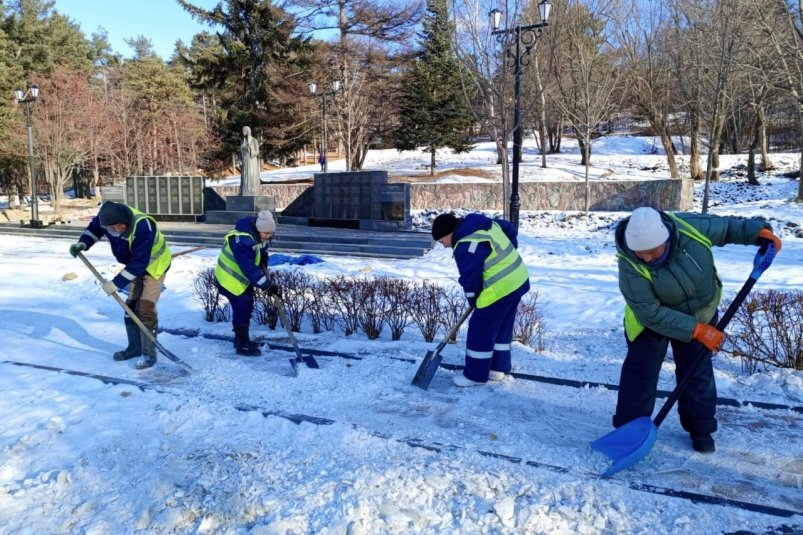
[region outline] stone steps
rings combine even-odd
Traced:
[[[414,258],[422,256],[433,246],[429,234],[409,231],[382,232],[348,229],[309,227],[280,223],[277,233],[271,243],[271,252],[321,255],[350,256],[384,258]],[[169,244],[192,246],[204,245],[210,248],[220,248],[224,236],[233,227],[229,225],[214,225],[199,223],[159,222],[159,227]],[[35,229],[12,224],[0,223],[0,234],[42,237],[76,241],[88,223],[81,221],[77,221]]]

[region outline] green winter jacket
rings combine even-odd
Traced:
[[[618,255],[619,281],[620,290],[627,304],[641,325],[665,336],[682,341],[690,341],[696,323],[708,323],[714,316],[721,298],[721,283],[717,276],[711,249],[700,237],[693,237],[694,231],[675,221],[665,213],[660,213],[670,232],[670,253],[668,259],[658,268],[651,267],[637,257],[626,245],[624,234],[629,217],[623,220],[616,227],[615,238]],[[677,213],[673,216],[685,221],[716,246],[731,244],[756,245],[759,230],[772,227],[763,220],[713,216],[689,213]]]

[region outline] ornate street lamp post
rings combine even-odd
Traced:
[[[506,43],[506,36],[511,33],[514,37],[514,52],[509,48],[505,51],[513,62],[514,72],[514,98],[515,102],[514,113],[512,176],[510,202],[510,218],[512,223],[517,226],[520,206],[519,190],[519,163],[521,158],[522,136],[520,113],[521,74],[523,66],[528,63],[527,57],[531,52],[548,23],[551,7],[549,0],[542,0],[538,5],[541,22],[531,25],[524,26],[520,25],[510,28],[499,29],[502,13],[499,9],[494,9],[489,12],[492,34],[497,36],[497,41],[501,44]]]
[[[328,172],[328,159],[327,155],[328,151],[328,138],[327,115],[327,96],[333,95],[340,89],[340,81],[335,79],[332,83],[332,90],[328,92],[324,92],[320,94],[316,94],[317,86],[316,82],[310,82],[309,87],[310,93],[314,96],[318,96],[322,97],[323,109],[322,107],[323,133],[322,148],[321,152],[323,156],[323,172]]]
[[[35,84],[31,84],[26,92],[20,89],[15,90],[16,101],[21,104],[24,103],[26,108],[27,136],[29,158],[31,193],[31,218],[30,225],[34,228],[41,228],[43,225],[38,216],[38,202],[33,145],[31,105],[39,97],[39,87]]]

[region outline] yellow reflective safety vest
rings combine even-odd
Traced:
[[[705,246],[710,250],[712,246],[711,240],[686,221],[680,218],[672,212],[665,212],[677,225],[677,231],[697,241]],[[642,333],[645,328],[636,317],[630,306],[626,304],[625,309],[624,324],[627,337],[631,342]],[[648,281],[652,282],[652,278],[649,270],[646,265],[634,261],[630,258],[617,252],[617,257],[626,260],[633,267],[635,271],[645,277]]]
[[[135,234],[139,223],[144,219],[150,220],[155,231],[155,235],[146,272],[154,278],[158,279],[166,272],[171,263],[171,253],[161,232],[159,231],[154,218],[134,208],[128,207],[131,211],[134,217],[131,234],[128,237],[129,251],[132,246],[135,238]]]
[[[492,222],[490,229],[477,231],[459,240],[455,245],[465,242],[488,242],[491,248],[491,252],[485,260],[483,270],[483,288],[478,297],[476,303],[476,308],[484,308],[517,290],[529,279],[529,273],[518,252],[502,229],[496,222]]]
[[[252,235],[246,232],[234,230],[226,235],[224,239],[224,245],[218,257],[217,264],[215,268],[215,276],[221,286],[236,296],[242,295],[251,282],[244,274],[236,260],[230,246],[230,238],[234,236],[243,236],[253,239]],[[261,258],[261,249],[257,247],[256,251],[255,264],[260,266]]]

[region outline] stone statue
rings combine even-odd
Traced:
[[[259,151],[259,143],[251,134],[250,127],[246,126],[242,129],[243,135],[243,139],[240,146],[241,166],[241,179],[240,196],[257,196],[261,194],[260,168]]]

